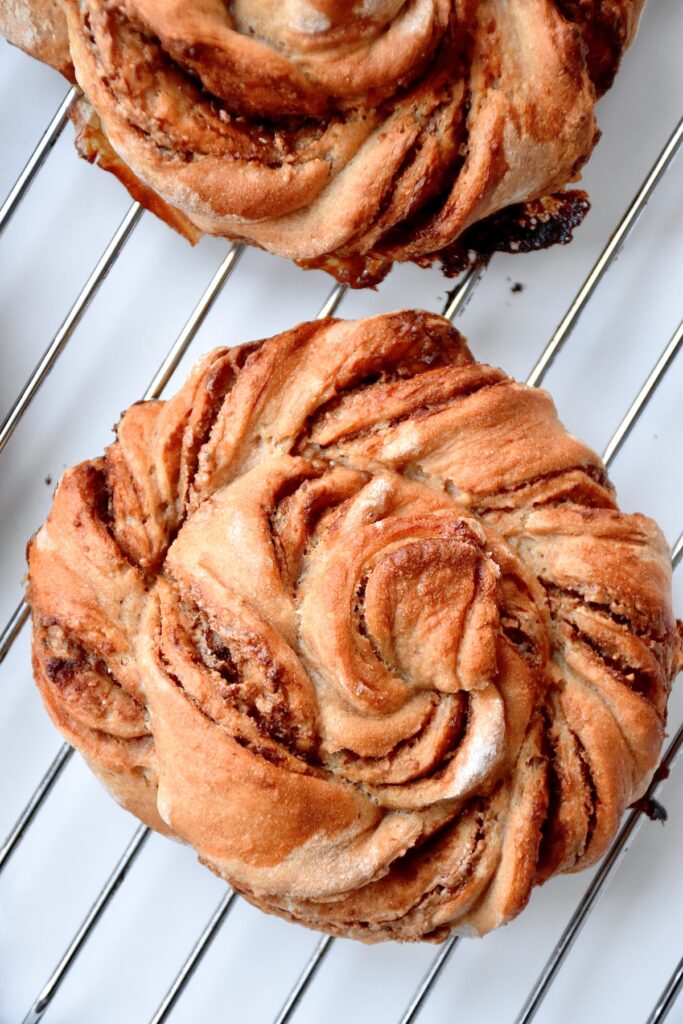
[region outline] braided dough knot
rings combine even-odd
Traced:
[[[403,312],[362,321],[308,323],[259,345],[209,353],[174,399],[132,406],[104,458],[70,469],[59,486],[52,513],[29,549],[36,677],[52,717],[121,800],[145,821],[194,845],[201,858],[259,906],[317,927],[367,940],[441,938],[451,928],[482,933],[510,919],[525,905],[533,885],[557,872],[589,865],[606,849],[626,805],[643,793],[656,765],[663,734],[668,691],[681,653],[671,606],[669,554],[657,527],[643,516],[621,514],[599,458],[563,429],[547,394],[516,383],[500,371],[474,362],[458,332],[436,315]]]
[[[557,193],[576,178],[598,139],[595,117],[596,97],[611,84],[622,54],[634,36],[643,0],[266,0],[15,0],[0,10],[0,27],[21,46],[74,75],[85,95],[74,112],[79,152],[117,175],[136,198],[194,241],[203,232],[244,240],[308,266],[321,267],[358,287],[381,279],[394,261],[441,262],[449,274],[461,268],[473,252],[520,251],[566,242],[588,208],[584,193]]]

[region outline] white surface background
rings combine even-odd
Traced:
[[[53,483],[67,465],[101,451],[121,410],[140,396],[226,251],[225,241],[206,239],[194,249],[147,213],[0,461],[0,619],[3,624],[21,596],[24,543],[48,511]],[[599,114],[604,136],[584,177],[595,207],[571,246],[537,256],[496,257],[459,324],[479,358],[524,378],[683,111],[683,4],[678,0],[649,0],[638,39]],[[683,314],[683,155],[670,170],[546,381],[568,427],[601,451]],[[74,759],[0,879],[0,1024],[21,1020],[128,841],[136,824],[106,796],[78,759]],[[646,822],[539,1013],[538,1022],[643,1022],[683,948],[683,764],[661,790],[670,817],[666,827]],[[3,415],[63,318],[131,201],[116,180],[76,159],[68,127],[0,242],[0,411]],[[144,1022],[150,1017],[225,889],[187,850],[153,835],[45,1017],[53,1024]],[[420,1024],[511,1022],[590,877],[585,874],[553,881],[534,895],[523,917],[486,940],[461,942],[423,1011]],[[313,933],[269,919],[239,900],[174,1013],[176,1024],[207,1019],[265,1023],[272,1019],[318,938]],[[391,1024],[397,1020],[436,951],[433,946],[370,946],[337,941],[295,1017],[300,1024]],[[214,346],[268,335],[314,315],[334,282],[257,251],[247,251],[172,382],[177,385],[196,356]],[[679,357],[612,469],[623,507],[655,516],[672,544],[683,527],[683,475],[681,471],[683,361]],[[28,638],[24,633],[0,671],[0,834],[5,836],[60,744],[31,683]],[[0,196],[5,196],[67,89],[60,76],[0,42]],[[376,292],[350,294],[339,314],[354,317],[414,304],[440,311],[448,284],[437,272],[401,266]],[[680,679],[671,705],[671,733],[683,716]],[[683,615],[683,567],[674,582],[677,611]],[[683,1022],[683,997],[668,1019]]]

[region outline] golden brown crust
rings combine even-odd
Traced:
[[[185,234],[188,223],[197,231],[244,240],[307,265],[320,266],[356,286],[380,280],[394,260],[426,263],[442,258],[447,271],[455,268],[449,251],[468,229],[507,208],[546,199],[577,178],[596,141],[595,100],[614,75],[622,53],[632,39],[643,0],[366,0],[362,5],[332,0],[201,0],[62,0],[67,17],[70,49],[78,81],[100,120],[102,138],[90,146],[119,155],[106,161],[134,195]],[[558,230],[536,235],[543,245],[569,236],[579,207],[572,218],[559,217]],[[488,231],[494,248],[512,248],[506,221],[495,221]]]
[[[80,97],[70,108],[69,115],[75,127],[75,144],[79,155],[90,163],[95,163],[101,168],[113,174],[126,188],[134,200],[140,203],[194,244],[201,238],[202,234],[182,211],[170,205],[139,179],[113,149],[102,129],[100,120],[90,104],[84,97]]]
[[[562,428],[549,397],[475,361],[450,323],[429,313],[402,312],[357,322],[329,321],[304,324],[257,346],[209,353],[173,400],[137,404],[124,415],[106,456],[66,472],[51,512],[29,549],[35,675],[50,715],[126,807],[150,824],[192,843],[203,860],[260,907],[317,928],[370,941],[442,939],[449,929],[479,934],[504,923],[524,908],[534,883],[591,863],[606,850],[626,806],[643,793],[658,761],[670,688],[682,651],[671,606],[669,554],[659,529],[646,517],[620,513],[600,459]]]
[[[10,43],[20,48],[32,56],[52,66],[70,80],[75,82],[73,65],[71,60],[67,27],[62,0],[3,0],[0,4],[0,30]]]

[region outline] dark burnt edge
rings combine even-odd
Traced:
[[[565,190],[523,203],[509,206],[475,223],[467,229],[451,244],[434,253],[414,261],[422,266],[428,266],[438,259],[446,276],[453,277],[468,269],[475,263],[488,260],[495,252],[513,254],[539,251],[558,244],[565,245],[572,241],[574,231],[582,222],[591,207],[586,193],[580,190]]]
[[[449,244],[432,252],[399,258],[378,254],[374,251],[361,255],[340,256],[337,251],[294,261],[304,269],[321,269],[352,289],[376,288],[391,270],[394,262],[411,262],[426,269],[438,262],[446,278],[454,278],[478,264],[485,263],[497,252],[512,254],[528,253],[570,243],[576,228],[580,226],[590,209],[590,202],[585,192],[571,189],[553,193],[535,200],[509,206],[476,222]]]
[[[651,821],[665,824],[668,819],[668,813],[666,809],[657,799],[652,796],[645,795],[631,804],[630,808],[646,815]]]
[[[594,0],[556,0],[556,4],[564,18],[574,24],[580,34],[583,54],[587,69],[595,86],[599,98],[611,87],[618,71],[625,48],[626,39],[623,20],[613,13],[613,9],[616,5]],[[599,32],[595,39],[591,39],[591,27],[599,22]]]

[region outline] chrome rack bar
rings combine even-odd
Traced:
[[[143,396],[144,401],[159,398],[186,351],[201,327],[221,291],[244,252],[246,246],[242,243],[232,243],[227,253],[169,352],[154,376]]]
[[[400,1020],[400,1024],[408,1024],[417,1018],[422,1006],[430,991],[455,949],[459,941],[459,936],[452,935],[443,944],[417,989],[409,1005]]]
[[[228,889],[184,964],[151,1020],[150,1024],[161,1024],[172,1010],[185,987],[190,980],[204,955],[208,950],[238,896],[233,890]]]
[[[198,331],[224,285],[237,264],[244,250],[243,243],[233,243],[229,249],[190,317],[143,395],[143,401],[158,398]],[[73,748],[64,743],[0,849],[0,872],[16,848],[73,753]],[[23,600],[14,613],[2,636],[1,662],[29,615],[29,607]]]
[[[227,911],[220,913],[226,897],[224,897],[204,929],[181,968],[149,1024],[162,1024],[167,1018],[212,942],[224,921]],[[337,284],[331,291],[315,319],[324,319],[334,314],[348,289],[347,285]]]
[[[14,431],[61,353],[71,337],[103,281],[107,275],[141,216],[143,209],[138,202],[134,202],[129,209],[88,279],[62,324],[0,426],[0,454],[4,451]]]
[[[302,973],[299,977],[278,1014],[275,1024],[286,1024],[293,1014],[331,947],[334,940],[331,935],[324,935],[317,944]]]
[[[18,636],[27,620],[29,615],[29,607],[25,600],[22,599],[10,617],[0,636],[0,664],[2,664],[12,645]]]
[[[159,397],[188,347],[196,335],[221,290],[244,251],[244,243],[233,243],[192,314],[143,395],[143,400],[155,399]],[[23,599],[12,614],[0,637],[0,665],[3,662],[12,645],[29,617],[29,606]]]
[[[30,186],[35,176],[59,137],[65,126],[71,104],[82,94],[78,86],[72,86],[63,99],[35,149],[0,208],[0,235],[7,225]]]
[[[316,319],[324,319],[333,316],[348,290],[348,285],[338,283],[334,286],[316,317]]]
[[[674,570],[678,567],[683,557],[683,533],[681,533],[672,550],[672,554],[671,558],[672,562],[672,566]]]
[[[527,383],[536,386],[541,383],[576,324],[587,303],[623,245],[652,194],[677,152],[683,140],[683,118],[681,118],[642,185],[579,291],[530,374]]]
[[[49,767],[0,849],[0,872],[2,870],[17,846],[60,775],[73,754],[73,748],[64,742]]]
[[[73,961],[88,938],[135,859],[139,854],[150,833],[146,826],[139,825],[122,856],[78,930],[66,952],[59,962],[24,1019],[23,1024],[37,1024],[66,976]]]
[[[488,265],[489,260],[481,260],[471,265],[467,270],[458,286],[450,295],[442,314],[446,318],[452,321],[456,316],[463,312],[471,299]]]
[[[348,289],[348,285],[342,284],[337,284],[331,291],[316,317],[316,319],[324,319],[333,316]]]
[[[661,1024],[667,1017],[683,987],[683,956],[679,961],[675,969],[651,1013],[647,1019],[646,1024]]]
[[[683,322],[682,320],[633,402],[619,427],[608,444],[603,455],[603,461],[609,465],[620,449],[651,398],[661,377],[663,376],[683,344]]]

